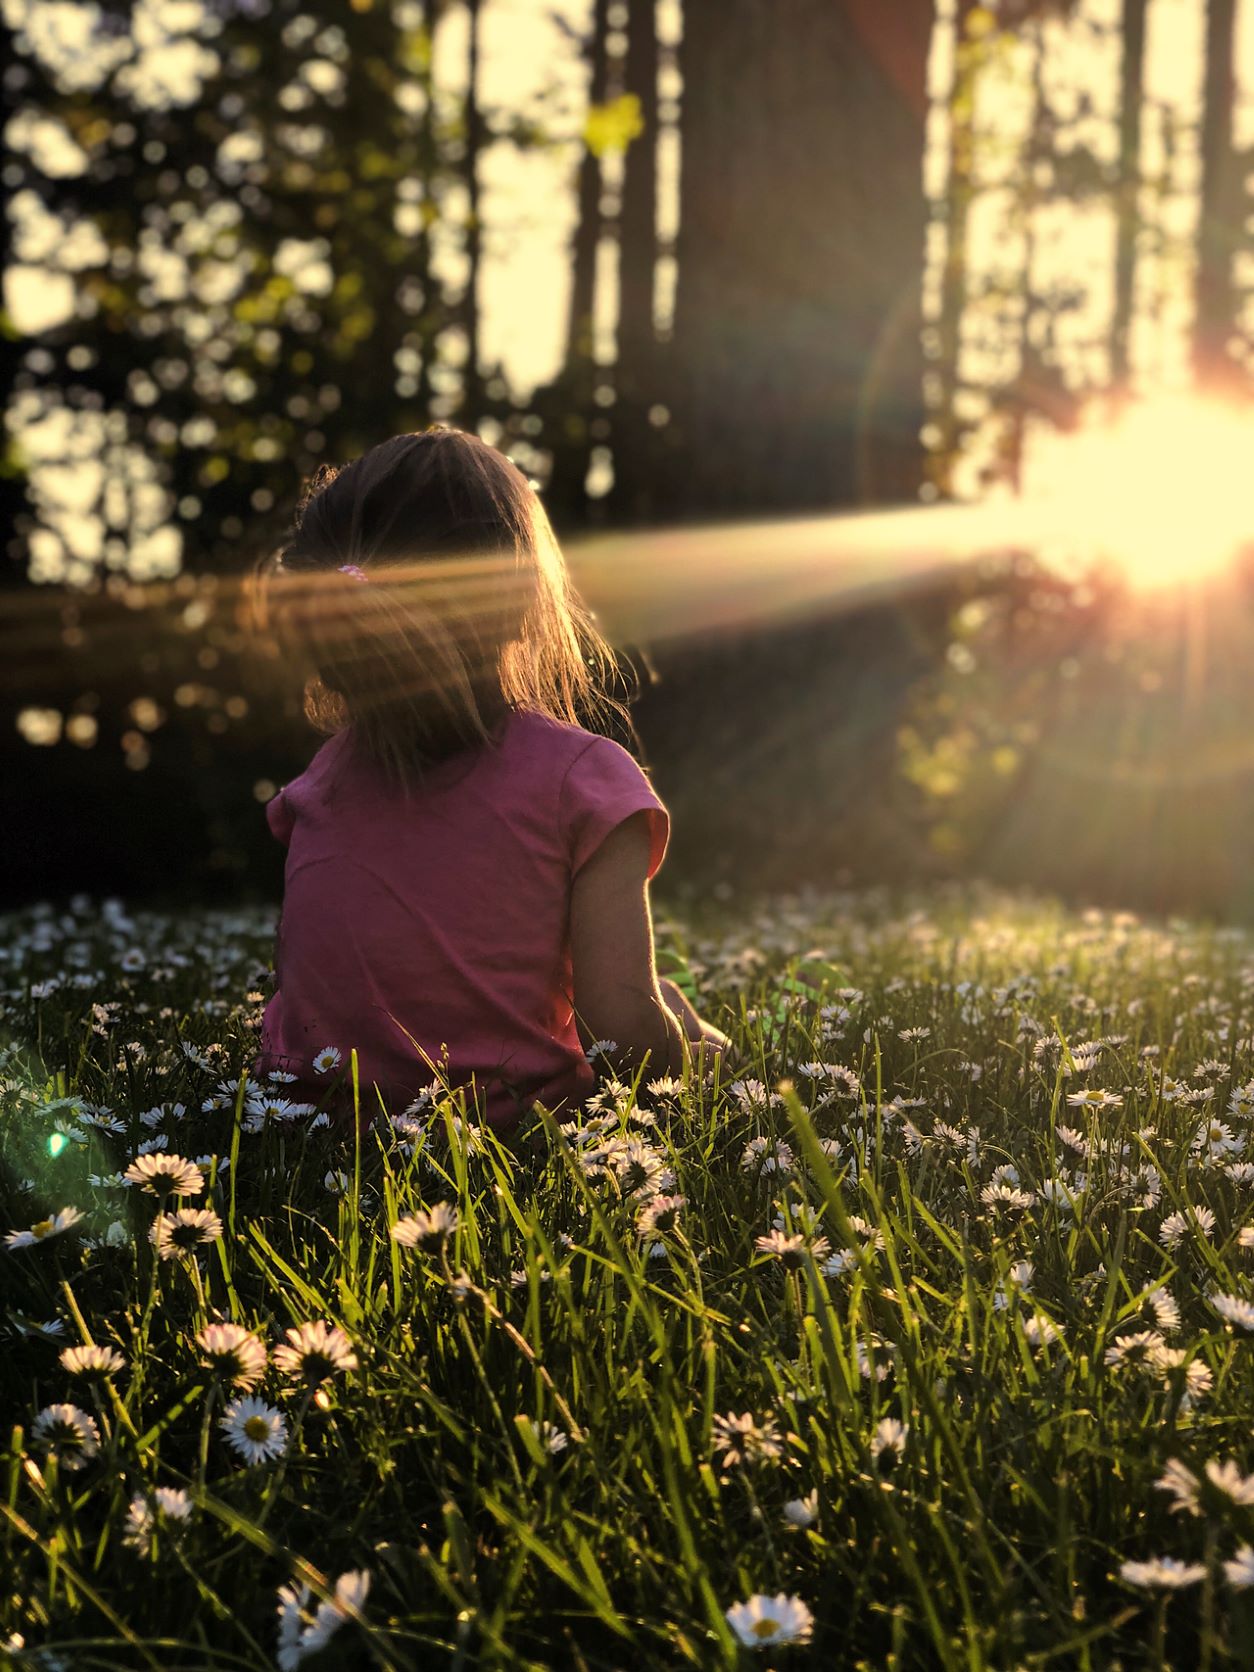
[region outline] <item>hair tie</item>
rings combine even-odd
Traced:
[[[355,579],[363,582],[368,580],[368,576],[358,565],[352,564],[347,564],[339,566],[338,572],[352,576]]]

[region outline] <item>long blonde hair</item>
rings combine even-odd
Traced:
[[[286,541],[256,566],[254,624],[274,632],[285,655],[307,674],[303,703],[307,719],[326,736],[351,727],[355,739],[393,788],[407,794],[421,785],[423,768],[480,743],[491,743],[511,706],[601,731],[617,718],[639,747],[627,706],[609,692],[624,670],[575,589],[546,511],[530,481],[513,462],[473,433],[437,424],[382,442],[343,468],[323,464],[307,482]]]

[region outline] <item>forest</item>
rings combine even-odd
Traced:
[[[6,444],[0,498],[5,537],[2,821],[11,898],[59,885],[265,899],[279,877],[258,804],[301,766],[314,743],[273,649],[250,633],[242,578],[280,538],[309,472],[436,420],[475,430],[529,472],[635,689],[636,747],[677,814],[673,874],[727,886],[980,874],[1143,906],[1244,912],[1253,898],[1243,858],[1254,762],[1237,699],[1251,631],[1242,482],[1201,493],[1209,442],[1192,419],[1249,398],[1254,25],[1236,0],[893,0],[588,0],[141,1],[7,0],[3,15]],[[1163,463],[1133,458],[1095,545],[1083,501],[1057,557],[1027,519],[947,556],[941,512],[1029,491],[1034,460],[1090,421],[1184,392],[1192,403]],[[1138,586],[1135,530],[1171,516],[1178,581],[1217,539],[1227,566],[1178,597]],[[849,576],[868,513],[906,512],[881,539],[868,585]],[[719,553],[755,529],[753,585],[738,602]],[[792,574],[797,518],[815,519],[804,580]],[[684,587],[705,606],[687,617],[662,601]],[[550,266],[533,260],[534,228],[549,229]]]

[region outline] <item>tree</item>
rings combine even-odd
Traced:
[[[467,188],[468,204],[465,243],[468,270],[461,310],[467,345],[462,397],[462,425],[473,430],[482,407],[483,389],[480,368],[480,316],[478,290],[482,235],[478,166],[486,129],[478,94],[481,21],[481,0],[466,0],[469,20],[468,78],[465,108],[465,150],[463,170]]]
[[[689,0],[684,17],[681,216],[675,322],[661,401],[674,417],[666,429],[668,466],[654,505],[659,514],[728,512],[914,499],[921,471],[922,377],[920,313],[926,214],[922,178],[927,58],[934,13],[933,0],[774,0]]]
[[[650,423],[649,409],[657,399],[659,371],[654,323],[654,298],[658,251],[657,228],[658,180],[658,81],[659,57],[655,0],[630,0],[624,91],[638,102],[640,132],[627,145],[619,222],[619,307],[612,434],[614,479],[607,510],[616,523],[647,519],[652,490],[655,427]]]
[[[545,500],[554,524],[561,530],[585,525],[589,513],[585,489],[594,420],[594,391],[598,377],[594,351],[594,317],[598,251],[603,233],[601,156],[594,141],[593,115],[606,106],[609,89],[609,0],[594,0],[590,27],[581,47],[587,70],[588,113],[578,171],[576,217],[570,255],[571,278],[563,362],[553,382],[535,391],[531,405],[542,418],[551,462]]]
[[[1141,147],[1148,0],[1123,0],[1122,12],[1116,252],[1111,337],[1111,383],[1119,391],[1125,390],[1129,377],[1129,341],[1133,313],[1137,244],[1141,225],[1140,198],[1142,180]]]
[[[1207,0],[1203,113],[1201,135],[1202,172],[1193,357],[1198,383],[1216,389],[1230,388],[1240,375],[1228,348],[1235,329],[1234,245],[1242,226],[1242,187],[1233,142],[1235,87],[1234,62],[1237,0]]]

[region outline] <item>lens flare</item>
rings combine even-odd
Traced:
[[[1132,405],[1113,418],[1097,408],[1077,431],[1042,435],[1029,450],[1022,491],[1016,502],[1030,543],[1043,558],[1085,562],[1108,560],[1123,570],[1130,585],[1143,591],[1177,587],[1212,576],[1225,568],[1254,537],[1254,498],[1248,487],[1250,461],[1254,454],[1254,417],[1248,409],[1201,397],[1180,395]]]

